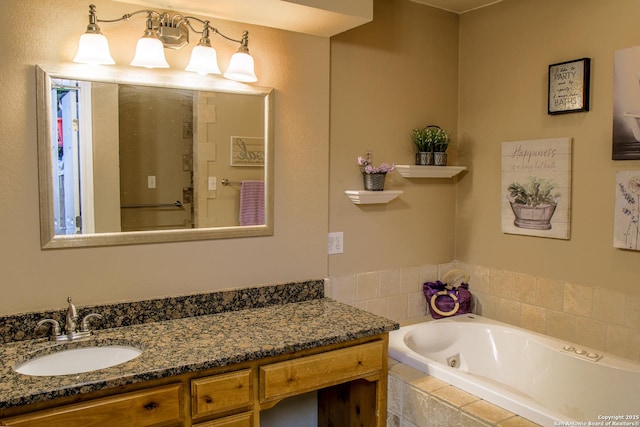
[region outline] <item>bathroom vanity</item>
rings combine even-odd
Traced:
[[[15,373],[14,366],[35,353],[54,351],[62,345],[43,340],[32,340],[9,343],[0,346],[2,364],[0,390],[0,426],[46,426],[100,425],[234,427],[260,425],[260,412],[273,407],[286,398],[317,391],[318,401],[318,425],[347,425],[384,426],[386,421],[387,357],[388,331],[398,328],[396,323],[326,298],[313,300],[114,328],[96,331],[89,341],[63,344],[68,346],[101,345],[120,343],[143,348],[142,354],[129,362],[96,371],[70,375],[36,377]]]

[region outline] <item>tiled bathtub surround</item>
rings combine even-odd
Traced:
[[[408,366],[390,359],[389,361],[387,426],[392,427],[449,427],[453,426],[466,427],[534,427],[538,425],[499,407]]]
[[[325,295],[337,300],[394,320],[399,322],[403,322],[413,318],[421,317],[427,315],[425,301],[422,291],[422,283],[435,280],[447,271],[446,265],[427,265],[416,267],[362,273],[329,278],[325,287]]]
[[[471,274],[470,289],[474,295],[475,313],[534,331],[634,360],[640,361],[640,295],[625,294],[617,291],[514,272],[455,262],[445,264],[429,265],[393,270],[360,273],[346,276],[334,277],[326,281],[325,294],[330,297],[402,323],[427,314],[425,298],[422,293],[422,283],[436,279],[453,268],[463,268]]]
[[[160,321],[213,314],[224,312],[264,307],[276,304],[284,304],[322,298],[324,294],[323,280],[308,281],[255,287],[157,299],[95,306],[82,306],[80,300],[75,302],[80,318],[94,312],[103,315],[102,320],[92,322],[91,329],[108,329]],[[48,327],[44,326],[36,330],[36,323],[43,318],[52,318],[64,325],[66,310],[66,296],[61,296],[61,310],[12,315],[0,317],[0,343],[4,343],[39,338],[48,332]]]
[[[625,294],[614,290],[588,286],[514,272],[487,268],[458,263],[458,266],[470,272],[473,289],[477,301],[475,312],[488,317],[561,339],[634,360],[640,362],[640,295]]]

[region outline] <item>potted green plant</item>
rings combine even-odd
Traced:
[[[446,131],[437,126],[436,125],[432,131],[433,146],[434,154],[434,165],[439,166],[446,166],[447,162],[447,156],[446,151],[451,141],[451,139]]]
[[[427,127],[424,128],[417,128],[413,129],[412,134],[412,140],[416,147],[417,151],[415,157],[415,165],[433,165],[433,147]]]
[[[412,138],[418,150],[416,154],[416,165],[446,165],[447,161],[446,150],[450,142],[450,138],[446,131],[436,125],[429,125],[421,129],[417,128],[413,129]]]
[[[516,182],[511,183],[507,188],[509,192],[508,199],[515,217],[514,225],[521,228],[544,230],[548,230],[552,228],[550,221],[557,207],[558,199],[562,195],[558,192],[553,192],[555,185],[552,181],[536,177],[529,177],[529,180],[523,184]]]

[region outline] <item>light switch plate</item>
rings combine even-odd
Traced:
[[[208,190],[211,191],[216,191],[217,189],[217,178],[214,176],[209,176],[208,179]]]
[[[343,253],[343,232],[330,232],[328,235],[328,254],[336,254]]]

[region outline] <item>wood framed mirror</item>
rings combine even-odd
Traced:
[[[272,89],[228,81],[218,77],[163,70],[136,70],[114,67],[96,67],[74,64],[59,66],[36,66],[38,149],[41,242],[44,249],[187,241],[273,235],[273,187],[274,102]]]

